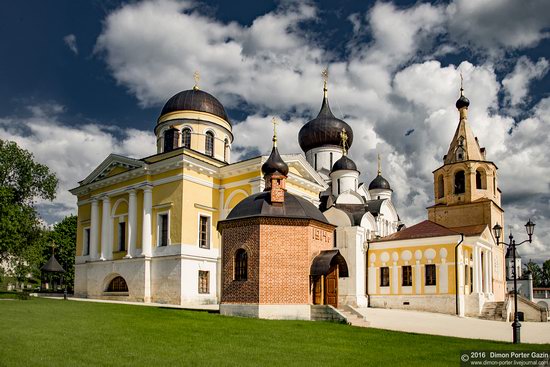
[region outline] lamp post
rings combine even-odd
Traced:
[[[517,293],[517,286],[516,263],[516,247],[526,242],[532,243],[532,235],[534,231],[535,224],[530,219],[525,225],[527,234],[529,238],[517,244],[516,243],[511,232],[509,236],[509,243],[503,242],[499,242],[499,238],[501,237],[502,233],[502,227],[497,223],[493,228],[494,235],[496,239],[497,244],[500,243],[512,248],[513,256],[513,269],[514,291],[514,320],[512,324],[513,332],[513,344],[520,344],[520,331],[521,325],[518,318]]]

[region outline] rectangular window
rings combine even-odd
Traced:
[[[209,231],[210,223],[209,217],[204,216],[200,216],[199,229],[199,247],[207,249],[211,248],[210,247],[210,235]]]
[[[159,238],[158,236],[159,240],[158,246],[167,246],[168,244],[168,235],[169,231],[168,224],[168,214],[161,214],[158,216],[159,224],[158,222]]]
[[[403,266],[402,269],[402,286],[412,286],[412,267],[410,266]]]
[[[118,235],[118,251],[123,251],[125,250],[126,238],[126,226],[125,222],[119,222]]]
[[[316,171],[317,169],[317,161],[318,157],[317,159],[317,154],[314,154],[314,167]]]
[[[207,271],[199,271],[198,282],[198,290],[199,294],[209,294],[209,272]]]
[[[389,268],[387,267],[382,267],[380,268],[381,274],[381,279],[380,286],[384,287],[389,286],[390,281],[389,276]]]
[[[425,285],[428,286],[432,286],[436,285],[436,268],[435,264],[426,264],[425,269],[426,282]]]
[[[85,228],[83,234],[83,250],[82,255],[84,256],[89,255],[90,247],[90,228]]]

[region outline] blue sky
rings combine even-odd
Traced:
[[[201,71],[200,87],[216,95],[226,107],[234,125],[236,154],[240,159],[269,149],[268,124],[273,115],[281,117],[281,151],[298,152],[297,131],[319,111],[322,93],[321,70],[329,66],[329,96],[333,111],[352,126],[356,137],[350,153],[362,172],[361,179],[368,183],[376,174],[376,154],[382,153],[384,175],[394,187],[396,207],[409,226],[426,217],[425,207],[433,201],[432,171],[440,165],[459,118],[454,105],[458,92],[460,71],[464,76],[466,94],[471,100],[470,121],[479,141],[499,168],[499,185],[502,190],[507,225],[513,225],[517,234],[523,234],[522,224],[531,216],[537,224],[537,242],[521,252],[536,259],[550,258],[550,148],[550,98],[549,94],[550,2],[543,0],[520,2],[513,0],[462,0],[430,2],[391,1],[387,2],[197,1],[164,0],[123,2],[109,1],[3,2],[0,6],[0,107],[0,138],[14,140],[56,171],[62,181],[56,202],[39,204],[44,218],[51,222],[75,210],[75,199],[67,192],[112,151],[140,158],[155,151],[152,130],[164,102],[175,92],[193,87],[193,71]]]

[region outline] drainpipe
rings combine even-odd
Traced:
[[[365,290],[366,290],[367,303],[367,307],[370,307],[370,300],[368,284],[369,284],[369,279],[368,275],[369,269],[369,241],[367,241],[366,252],[366,282],[365,286],[366,286]]]
[[[459,266],[458,261],[458,247],[463,243],[464,239],[464,234],[461,233],[461,239],[457,244],[454,249],[455,255],[455,296],[456,314],[459,315],[459,295],[458,266]]]

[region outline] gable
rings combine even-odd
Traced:
[[[139,160],[114,154],[110,154],[94,171],[83,180],[79,182],[82,186],[102,179],[108,177],[134,169],[142,167],[146,164]]]

